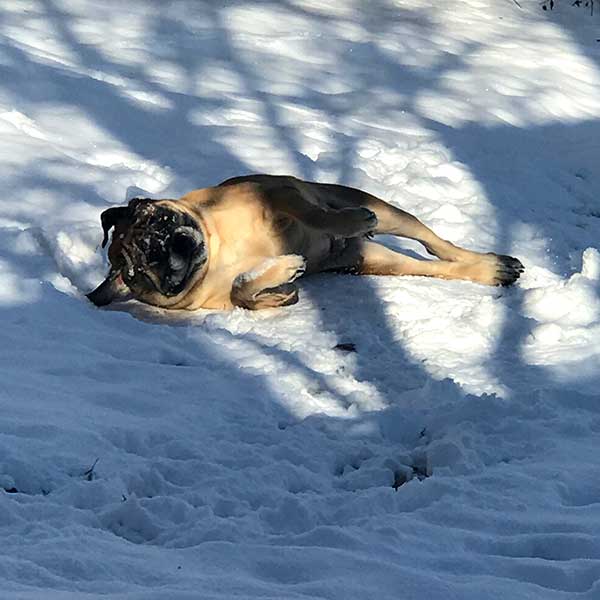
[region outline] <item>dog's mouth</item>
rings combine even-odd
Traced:
[[[158,296],[172,298],[184,292],[200,268],[206,263],[207,253],[202,230],[192,218],[185,213],[147,201],[130,204],[128,213],[121,213],[128,219],[116,222],[109,255],[111,262],[111,270],[106,280],[95,290],[88,295],[89,299],[97,305],[107,304],[117,299],[122,299],[128,290],[135,298],[145,301]],[[113,223],[102,223],[110,228]]]

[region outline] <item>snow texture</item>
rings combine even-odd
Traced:
[[[418,0],[145,1],[11,0],[0,7],[0,318],[3,342],[0,348],[0,598],[14,600],[298,598],[444,600],[600,598],[600,175],[600,17],[561,1],[545,12],[537,0],[437,2]],[[248,172],[282,173],[361,187],[412,212],[447,239],[472,249],[518,256],[528,268],[516,287],[502,290],[459,281],[319,275],[300,280],[300,302],[291,308],[263,311],[168,313],[131,303],[100,311],[83,297],[106,273],[99,214],[136,196],[171,197]],[[410,241],[382,238],[390,246],[424,256],[424,249]]]

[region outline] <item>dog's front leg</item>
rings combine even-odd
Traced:
[[[261,261],[251,270],[241,273],[234,279],[231,292],[231,301],[233,305],[253,310],[283,306],[294,304],[298,301],[298,292],[297,287],[293,282],[305,272],[306,262],[302,256],[296,255],[285,255],[272,258],[267,258]]]

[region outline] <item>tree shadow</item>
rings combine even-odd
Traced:
[[[178,186],[193,180],[197,187],[199,178],[208,184],[250,170],[218,140],[223,128],[197,125],[189,118],[193,110],[225,109],[226,101],[195,97],[171,91],[149,79],[140,68],[122,66],[112,62],[92,47],[78,41],[70,26],[70,16],[48,0],[43,2],[45,13],[52,23],[59,38],[77,60],[76,68],[93,74],[87,78],[70,72],[67,67],[37,58],[25,50],[5,41],[1,46],[11,61],[0,66],[4,89],[20,100],[43,106],[58,102],[81,110],[96,124],[137,155],[161,165],[165,165],[172,171]],[[39,161],[30,169],[25,169],[13,186],[14,190],[39,186],[69,197],[82,197],[99,207],[103,204],[97,191],[92,193],[83,186],[47,174],[45,162]],[[244,336],[246,342],[312,380],[344,407],[344,402],[320,373],[307,367],[293,352],[285,352],[249,336]],[[106,77],[110,76],[135,78],[146,89],[169,99],[172,107],[167,110],[149,110],[125,95],[119,86]],[[235,388],[248,391],[257,398],[270,398],[273,406],[282,407],[280,399],[263,381],[239,371],[228,383],[238,380]],[[183,68],[191,79],[206,56],[175,45],[171,60]],[[157,29],[151,35],[186,41],[186,32],[179,23],[159,16],[153,22]],[[31,311],[47,316],[49,308],[32,301],[21,307],[5,307],[3,321],[18,321]],[[35,224],[41,206],[15,206],[23,223]],[[200,344],[196,349],[196,362],[215,364],[215,352]],[[266,103],[266,96],[251,88],[251,74],[244,71],[243,62],[236,63],[251,94],[258,94],[258,100]],[[81,345],[75,341],[80,334],[73,332],[60,341],[65,348]],[[17,264],[24,259],[7,247],[4,252]],[[117,377],[114,382],[115,390],[105,389],[109,396],[128,380],[126,375],[124,381]],[[28,259],[34,272],[45,267],[37,260]],[[219,49],[228,48],[228,40],[225,36],[216,43]],[[210,23],[211,14],[216,19],[219,14],[208,9],[206,17]],[[291,420],[278,412],[277,423]],[[213,29],[220,34],[222,25],[215,21]],[[277,132],[278,124],[274,123],[272,129]],[[233,363],[229,370],[237,371]],[[22,293],[15,290],[15,298]],[[272,110],[266,113],[274,118]]]
[[[337,35],[335,20],[318,11],[300,7],[290,1],[270,4],[310,18],[312,27],[322,34],[316,43],[320,51],[335,57],[337,66],[352,85],[339,91],[322,92],[305,84],[301,93],[269,94],[268,65],[254,62],[237,48],[223,13],[211,3],[196,6],[207,34],[199,37],[179,20],[160,10],[151,20],[149,34],[166,43],[156,56],[183,72],[183,81],[190,85],[201,76],[205,62],[218,58],[241,81],[239,94],[219,97],[209,94],[182,93],[151,76],[142,64],[120,64],[77,37],[69,15],[51,0],[42,0],[43,9],[61,43],[76,58],[75,68],[90,75],[83,78],[65,66],[37,58],[28,51],[5,42],[2,47],[13,63],[0,65],[3,85],[12,95],[40,105],[57,101],[83,111],[90,119],[131,152],[157,164],[167,166],[176,181],[172,187],[201,186],[249,171],[249,165],[223,140],[231,126],[223,120],[211,125],[209,120],[198,119],[198,113],[222,113],[234,107],[241,96],[259,106],[272,143],[290,155],[295,175],[312,180],[325,172],[336,181],[351,185],[370,179],[373,193],[378,194],[378,182],[366,174],[367,162],[358,147],[372,125],[358,119],[366,99],[380,93],[381,122],[410,113],[472,171],[494,206],[498,233],[495,250],[511,252],[516,214],[523,224],[542,229],[542,236],[552,234],[537,211],[521,207],[521,198],[511,197],[500,176],[483,157],[509,155],[515,147],[535,144],[537,162],[548,160],[547,135],[559,142],[566,136],[586,135],[590,128],[569,125],[552,129],[487,128],[470,125],[455,130],[421,115],[416,98],[425,90],[436,90],[449,72],[463,69],[469,56],[481,49],[478,43],[465,43],[460,51],[439,53],[429,68],[411,68],[399,60],[403,56],[383,48],[374,39],[404,21],[419,29],[422,37],[434,36],[436,24],[425,11],[400,10],[387,1],[376,2],[359,17],[360,26],[373,37],[368,42]],[[337,341],[356,343],[352,374],[358,381],[370,381],[387,404],[394,405],[400,392],[423,387],[432,375],[404,349],[375,279],[320,276],[302,286],[304,291],[321,310],[320,328],[330,331]],[[518,288],[502,297],[511,314],[499,336],[495,355],[488,364],[502,382],[515,381],[514,364],[519,362],[522,380],[543,382],[544,373],[522,362],[521,346],[528,332],[522,306],[522,294]],[[328,151],[312,160],[300,147],[302,123],[290,124],[281,119],[281,100],[326,113],[333,126]],[[245,336],[250,343],[327,386],[324,375],[302,363],[302,358],[260,340]],[[138,101],[126,92],[132,80],[147,92],[167,100],[167,108]],[[568,239],[558,253],[560,273],[570,270],[566,255],[573,242]],[[322,72],[306,81],[315,85]],[[348,406],[347,400],[338,396],[339,403]],[[393,135],[401,136],[402,123]],[[556,203],[562,200],[554,189]],[[65,189],[69,194],[82,189]],[[470,141],[479,140],[476,149]]]
[[[44,101],[58,101],[72,105],[85,112],[91,120],[136,154],[169,168],[178,182],[213,177],[217,180],[246,172],[248,168],[225,146],[218,141],[223,131],[221,127],[209,127],[196,125],[191,117],[194,111],[227,110],[229,99],[211,99],[171,91],[164,85],[150,79],[141,67],[118,65],[89,45],[81,43],[71,26],[69,14],[62,10],[51,0],[43,0],[42,5],[61,42],[77,60],[77,69],[113,76],[134,79],[150,92],[162,95],[169,100],[172,108],[150,112],[124,94],[121,87],[100,77],[75,78],[63,68],[39,62],[22,50],[9,47],[14,59],[40,84],[47,82],[52,93],[44,96]],[[284,126],[273,96],[266,91],[270,82],[261,77],[262,68],[255,68],[235,46],[221,12],[210,3],[198,9],[211,32],[210,44],[202,40],[196,52],[190,52],[191,32],[178,21],[163,13],[153,18],[151,35],[171,42],[164,53],[170,62],[180,68],[191,83],[201,69],[202,62],[213,57],[220,51],[228,66],[241,80],[243,93],[259,106],[276,145],[284,149],[294,162],[295,175],[311,180],[316,173],[315,162],[297,148],[297,125]],[[391,402],[397,387],[404,389],[422,385],[427,376],[420,366],[409,359],[390,327],[375,285],[368,279],[345,278],[337,287],[352,286],[352,298],[360,297],[363,310],[354,306],[344,291],[330,302],[331,307],[348,315],[346,322],[353,322],[361,332],[378,331],[378,353],[389,356],[387,360],[377,362],[361,350],[356,353],[355,377],[373,382],[387,402]],[[397,77],[399,67],[382,55],[370,44],[354,45],[356,60],[344,64],[356,86],[355,90],[342,94],[313,92],[307,96],[284,96],[288,100],[328,112],[335,124],[333,145],[339,170],[339,181],[349,182],[357,155],[354,145],[359,133],[344,134],[344,119],[361,100],[362,88],[373,84],[364,75],[373,59],[382,61],[384,79]],[[17,73],[10,71],[5,73],[9,89],[15,94],[24,92],[29,101],[42,101],[41,97],[24,86]],[[340,339],[357,336],[336,320],[333,335]],[[402,365],[403,376],[390,376],[390,363]],[[317,25],[326,33],[330,23],[322,17],[315,17]],[[413,77],[409,85],[415,88],[426,80],[425,74]],[[306,291],[319,303],[323,298],[315,294],[315,285],[308,285]],[[335,51],[343,55],[350,49],[350,44],[344,41]],[[460,58],[453,56],[448,58],[451,64],[439,64],[440,73]],[[299,368],[298,361],[290,354],[290,365]],[[387,3],[381,2],[381,10],[391,10]],[[323,321],[321,326],[331,328],[331,322]],[[323,378],[313,370],[314,379]],[[377,381],[385,375],[386,382]]]
[[[466,43],[460,52],[442,52],[429,69],[412,69],[394,58],[373,41],[361,42],[341,42],[340,70],[349,74],[359,90],[394,89],[392,82],[402,82],[401,107],[413,116],[463,164],[467,166],[493,208],[495,244],[487,250],[518,255],[528,250],[517,233],[530,229],[532,243],[539,247],[548,243],[545,256],[538,252],[539,265],[564,278],[581,269],[581,254],[585,248],[597,246],[600,221],[594,208],[599,190],[593,179],[594,165],[594,140],[598,139],[599,121],[556,123],[543,126],[480,125],[468,120],[462,126],[452,127],[426,117],[417,101],[423,92],[434,92],[443,86],[447,75],[465,68],[471,56],[482,48],[475,42]],[[561,386],[546,369],[529,363],[524,357],[524,348],[534,326],[524,307],[525,288],[518,286],[499,295],[505,314],[504,323],[497,335],[495,351],[486,362],[488,369],[507,389],[517,392],[536,387]],[[354,287],[362,299],[367,298],[368,312],[376,331],[382,331],[386,345],[401,355],[373,279],[361,279]],[[355,146],[366,128],[354,130],[355,135],[345,137],[340,156],[339,181],[350,184],[357,175],[356,168],[363,163]],[[332,119],[338,123],[344,122],[345,111],[325,96],[318,97],[308,96],[307,102],[327,107]],[[426,13],[416,11],[410,15],[411,23],[419,23],[423,36],[435,36],[435,26]],[[323,31],[331,32],[332,21],[317,12],[310,12],[311,16]],[[390,17],[403,12],[382,2],[376,6]],[[365,377],[373,365],[368,363],[357,368]],[[371,29],[366,18],[360,21],[365,30]],[[395,19],[387,18],[384,27],[390,27]],[[595,47],[592,53],[597,61],[600,53]],[[377,65],[377,69],[366,69],[364,64]],[[376,18],[374,27],[381,27],[381,20]],[[521,187],[516,190],[515,177]]]
[[[516,254],[527,249],[521,232],[529,230],[530,243],[538,246],[540,263],[527,265],[529,269],[544,267],[564,280],[581,270],[581,256],[587,247],[597,247],[600,230],[600,222],[594,211],[599,185],[593,181],[594,158],[581,149],[600,135],[600,120],[580,123],[558,123],[523,129],[509,126],[489,127],[473,124],[457,129],[430,122],[430,127],[437,132],[458,159],[468,165],[485,190],[486,196],[496,208],[497,230],[497,251]],[[528,318],[524,304],[525,288],[518,286],[505,292],[507,314],[490,365],[500,380],[505,382],[515,391],[547,387],[553,378],[547,369],[530,364],[524,360],[524,349],[537,323]],[[513,157],[516,150],[528,160],[515,162]],[[513,184],[515,177],[523,184],[519,190]],[[473,139],[479,140],[476,149],[472,143]],[[521,169],[521,174],[512,170]]]
[[[52,407],[67,398],[75,417],[72,431],[87,430],[76,442],[86,453],[107,440],[137,466],[140,455],[174,463],[193,457],[203,469],[193,475],[209,488],[210,499],[231,522],[222,499],[240,498],[255,510],[264,499],[240,485],[264,448],[279,445],[291,472],[318,449],[332,449],[315,469],[330,474],[336,490],[360,490],[342,481],[379,453],[381,466],[391,472],[403,461],[421,478],[429,474],[426,462],[416,464],[415,448],[424,454],[430,439],[461,430],[468,419],[480,418],[481,435],[496,434],[502,448],[506,423],[499,422],[513,407],[482,395],[447,425],[444,419],[465,397],[458,383],[447,380],[425,405],[418,404],[436,381],[429,368],[410,353],[396,318],[404,310],[391,286],[428,299],[431,281],[321,275],[302,281],[301,291],[310,301],[265,318],[275,324],[296,313],[313,318],[315,328],[331,335],[316,341],[305,339],[309,348],[292,349],[249,329],[205,328],[206,315],[176,323],[127,308],[136,317],[97,310],[46,283],[24,303],[27,290],[15,289],[15,305],[0,302],[0,318],[12,343],[4,349],[3,394],[37,400],[42,389],[48,400],[36,417],[51,427],[65,418]],[[551,251],[542,266],[562,278],[578,269],[581,250],[598,244],[599,224],[593,156],[582,166],[577,152],[571,168],[565,168],[564,154],[600,138],[598,121],[523,127],[467,125],[452,128],[423,115],[418,100],[421,93],[438,89],[448,73],[465,67],[465,60],[481,46],[466,43],[459,52],[442,52],[428,68],[412,69],[399,60],[408,54],[384,49],[377,43],[340,36],[333,19],[289,0],[267,3],[310,18],[320,52],[330,52],[351,85],[339,91],[321,92],[319,67],[299,91],[275,95],[269,91],[270,80],[262,74],[272,66],[241,55],[223,12],[213,2],[195,5],[208,33],[202,36],[161,10],[149,21],[149,35],[165,42],[155,56],[180,70],[189,86],[200,78],[207,60],[223,60],[241,85],[233,94],[182,93],[148,74],[147,65],[119,63],[77,37],[70,15],[51,0],[42,0],[45,13],[84,76],[5,41],[0,46],[11,61],[0,63],[1,86],[14,97],[42,107],[55,101],[79,110],[132,154],[171,170],[176,191],[207,185],[253,169],[227,137],[236,124],[201,116],[235,111],[239,100],[249,99],[260,109],[271,143],[287,154],[295,175],[366,187],[378,196],[392,184],[377,179],[361,145],[371,128],[391,129],[381,143],[402,145],[408,115],[471,170],[493,208],[495,251],[519,254],[523,228],[532,232],[528,240]],[[498,380],[516,393],[548,386],[548,370],[528,363],[521,352],[533,325],[525,313],[525,288],[517,287],[494,297],[506,314],[486,366]],[[281,365],[275,375],[298,374],[300,383],[290,394],[308,382],[330,397],[344,419],[315,414],[302,421],[267,373],[240,367],[232,347],[239,340],[253,352]],[[426,12],[402,11],[385,1],[369,3],[369,9],[357,18],[374,39],[405,20],[425,38],[436,35],[436,25]],[[339,377],[370,384],[385,407],[378,415],[360,413],[360,402],[333,384],[331,374],[306,359],[308,352],[325,357],[336,343],[354,344],[356,350],[338,351]],[[325,114],[333,125],[324,152],[309,156],[301,144],[303,124],[284,120],[280,100]],[[95,188],[32,168],[11,187],[51,186],[57,193],[82,196],[98,211],[103,201]],[[49,261],[16,253],[18,232],[11,231],[0,247],[18,282],[19,270],[37,278]],[[407,489],[407,505],[399,501],[389,512],[417,510],[448,492],[450,476],[431,494]],[[127,427],[138,433],[137,419],[151,412],[154,420],[140,439],[128,439]],[[165,100],[164,106],[130,96],[132,80],[143,91]],[[541,201],[529,206],[523,198],[543,195],[560,221],[549,221]],[[486,455],[469,471],[507,459],[486,446]],[[225,466],[228,460],[238,468],[229,479],[210,471],[206,464]],[[66,463],[60,456],[48,472],[60,485]],[[392,481],[365,479],[365,485],[401,487],[394,471]],[[34,349],[22,333],[23,326],[35,331],[42,343]],[[326,524],[344,525],[343,509],[327,507],[333,517]],[[282,483],[277,499],[303,489]],[[93,420],[104,409],[114,427]],[[371,497],[365,493],[358,511],[363,517]],[[373,123],[362,118],[375,108],[381,110]],[[439,282],[452,295],[461,284]],[[193,447],[182,449],[177,437],[191,441]],[[35,209],[18,215],[35,221]],[[470,532],[472,513],[461,525]],[[415,540],[427,523],[417,522]],[[293,335],[293,320],[281,325]],[[46,455],[49,462],[60,453],[54,450]],[[390,200],[401,204],[401,191]],[[554,386],[564,390],[570,384],[557,382]],[[544,173],[542,181],[528,174]],[[525,188],[515,190],[514,178]],[[548,176],[548,164],[557,166]]]
[[[206,110],[223,106],[223,100],[199,99],[184,93],[173,92],[148,77],[140,67],[131,66],[123,67],[112,62],[90,45],[79,42],[71,28],[69,14],[62,11],[50,0],[45,0],[41,3],[61,42],[78,60],[74,68],[90,74],[84,77],[70,71],[67,67],[40,59],[13,44],[3,43],[2,49],[12,60],[12,66],[0,65],[4,88],[17,98],[41,105],[51,105],[55,101],[84,111],[93,123],[105,130],[115,139],[139,156],[170,169],[175,177],[187,182],[220,173],[224,164],[234,172],[245,171],[248,167],[218,142],[219,127],[199,127],[191,119],[192,112],[199,108]],[[172,107],[164,110],[139,102],[125,94],[126,88],[117,78],[124,76],[144,85],[143,89],[166,98]],[[188,75],[201,65],[204,58],[204,54],[190,52],[185,63],[179,65]],[[156,22],[160,24],[161,18],[157,17]]]

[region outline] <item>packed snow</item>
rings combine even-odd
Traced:
[[[12,600],[289,598],[447,600],[600,598],[600,20],[600,15],[559,0],[545,12],[537,0],[387,0],[157,1],[11,0],[0,7],[0,314],[3,342],[0,348],[0,597]],[[100,311],[83,296],[106,275],[99,214],[138,195],[170,198],[249,172],[276,173],[361,187],[413,213],[445,238],[470,249],[516,255],[527,267],[517,286],[508,289],[415,277],[312,276],[300,280],[300,302],[292,307],[254,312],[166,312],[130,302]],[[381,236],[384,243],[413,255],[427,256],[417,243]]]

